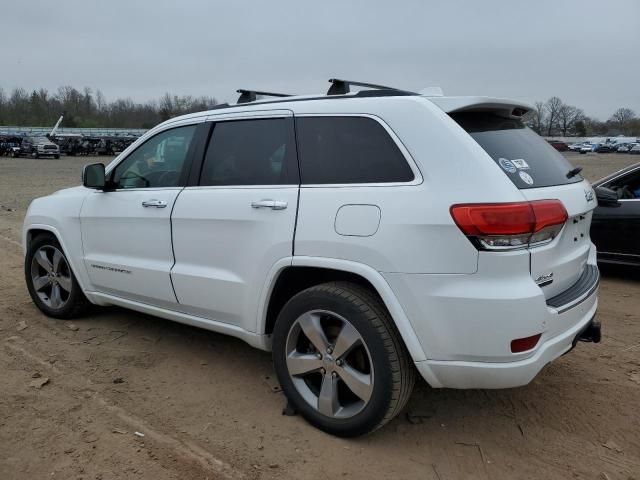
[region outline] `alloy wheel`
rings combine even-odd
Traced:
[[[374,383],[374,371],[371,355],[361,335],[347,319],[333,312],[322,310],[315,310],[306,313],[297,318],[290,328],[286,343],[286,365],[294,387],[307,403],[321,414],[329,418],[342,419],[353,417],[365,408],[372,395]]]
[[[69,300],[73,284],[70,269],[65,257],[59,249],[50,245],[46,245],[39,248],[34,254],[31,263],[31,279],[34,290],[42,302],[51,309],[58,309],[64,307]]]

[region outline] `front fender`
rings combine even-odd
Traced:
[[[83,253],[80,218],[82,204],[88,192],[84,187],[79,187],[61,191],[49,196],[36,199],[30,205],[24,220],[22,236],[23,253],[26,253],[31,234],[35,231],[46,231],[55,235],[66,255],[72,270],[82,290],[87,291],[91,287],[86,268],[83,261]]]

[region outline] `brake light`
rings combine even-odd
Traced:
[[[566,210],[560,200],[540,200],[539,201],[508,203],[478,204],[465,204],[453,205],[450,210],[452,216],[455,222],[465,235],[471,239],[478,247],[489,250],[522,248],[527,246],[549,242],[559,233],[568,217]]]

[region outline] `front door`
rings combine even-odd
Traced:
[[[174,249],[176,262],[171,274],[181,311],[221,322],[232,324],[249,331],[255,331],[259,300],[269,274],[275,264],[291,258],[298,197],[298,174],[292,117],[289,112],[267,114],[262,112],[257,117],[212,122],[210,140],[204,159],[199,184],[185,188],[177,200],[172,217]]]
[[[607,261],[629,263],[640,263],[640,169],[637,168],[603,185],[616,191],[620,199],[618,206],[598,206],[594,213],[591,230],[592,239],[597,248],[599,259]]]
[[[175,304],[176,300],[171,283],[170,270],[174,262],[171,240],[171,213],[175,202],[185,184],[192,155],[192,141],[197,128],[194,124],[163,131],[152,137],[126,157],[108,173],[109,191],[96,191],[88,196],[83,205],[80,215],[85,264],[94,290],[141,302],[167,307]]]

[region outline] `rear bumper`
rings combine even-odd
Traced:
[[[426,355],[427,360],[414,362],[427,383],[434,387],[461,388],[509,388],[528,384],[544,366],[570,350],[577,335],[590,324],[597,310],[598,273],[595,260],[595,249],[591,248],[584,274],[576,284],[558,296],[547,299],[528,273],[528,257],[505,253],[498,261],[488,261],[480,255],[478,272],[470,275],[424,275],[384,274],[406,313]],[[511,340],[541,334],[539,342],[532,350],[512,354],[510,347]]]
[[[493,389],[519,387],[530,383],[537,374],[548,364],[573,348],[578,335],[589,326],[595,315],[597,308],[597,291],[594,291],[588,299],[564,315],[570,314],[576,318],[576,323],[563,333],[552,338],[539,345],[534,354],[527,359],[513,362],[474,362],[429,360],[415,363],[419,372],[433,383],[434,378],[437,382],[433,387],[440,387],[464,389]]]

